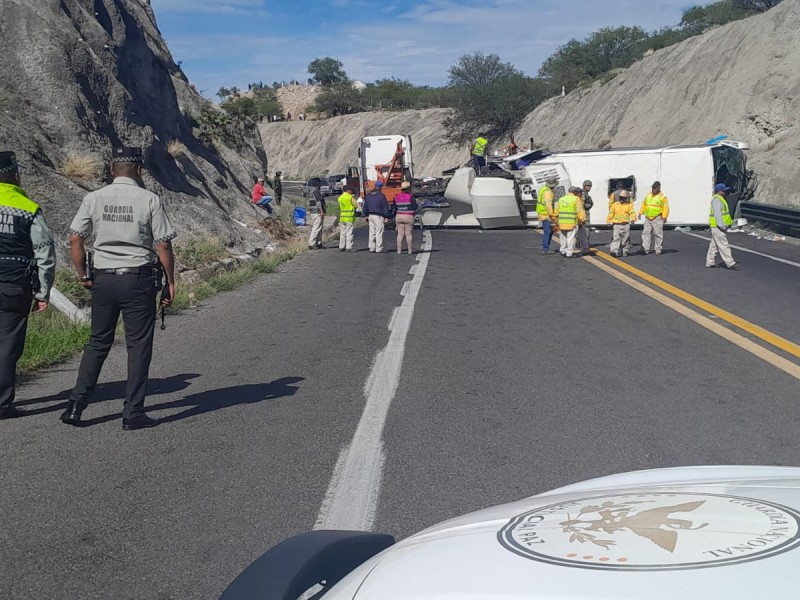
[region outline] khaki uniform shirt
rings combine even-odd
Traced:
[[[85,197],[70,227],[70,233],[86,238],[94,234],[95,267],[99,269],[133,268],[152,264],[156,257],[155,244],[170,241],[177,235],[169,220],[157,195],[140,187],[135,180],[124,177],[117,177],[112,184],[89,194]]]

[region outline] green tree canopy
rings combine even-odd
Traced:
[[[764,12],[773,8],[782,2],[782,0],[734,0],[737,7],[744,10],[754,12]]]
[[[584,41],[573,40],[558,48],[554,54],[545,61],[539,72],[539,76],[553,87],[557,92],[563,86],[570,90],[593,81],[603,74],[613,70],[629,66],[641,56],[649,36],[641,27],[603,28],[593,33]]]
[[[318,58],[312,61],[307,68],[307,72],[311,75],[310,82],[323,86],[329,86],[342,83],[349,81],[348,77],[344,69],[341,61],[328,57],[324,58]]]
[[[702,6],[691,6],[684,11],[680,27],[688,36],[697,35],[712,27],[725,24],[746,17],[754,12],[750,10],[742,8],[736,0],[723,0]]]
[[[463,142],[481,134],[491,137],[498,137],[512,132],[522,121],[529,111],[546,97],[546,87],[542,82],[527,77],[508,63],[503,62],[498,55],[475,52],[463,55],[450,69],[450,82],[454,112],[445,122],[450,138],[457,142]]]
[[[342,82],[325,87],[322,92],[318,95],[314,106],[310,111],[325,113],[330,117],[361,112],[367,109],[367,104],[366,99],[362,93],[356,89],[348,82]]]

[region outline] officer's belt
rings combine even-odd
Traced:
[[[142,267],[130,267],[111,269],[98,269],[96,273],[115,275],[127,275],[152,274],[154,268],[150,266],[144,266]]]

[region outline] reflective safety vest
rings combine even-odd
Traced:
[[[558,224],[560,229],[568,231],[574,229],[577,223],[578,199],[574,194],[568,194],[558,200]]]
[[[550,217],[547,206],[547,200],[545,196],[549,193],[549,200],[552,206],[554,194],[552,189],[545,185],[539,190],[537,200],[537,213],[540,220],[547,219]]]
[[[652,193],[647,195],[644,201],[644,215],[649,219],[654,219],[663,215],[663,212],[666,201],[666,197],[662,192],[655,196]]]
[[[729,227],[733,224],[733,220],[730,214],[729,206],[725,197],[717,194],[712,198],[719,199],[722,207],[722,213],[724,226]],[[718,227],[714,213],[713,206],[713,200],[710,210],[710,217],[709,221],[710,227],[714,228]]]
[[[481,157],[485,155],[488,145],[488,140],[482,137],[478,137],[475,142],[472,152],[473,156],[479,156]]]
[[[40,208],[38,204],[28,198],[22,189],[14,185],[0,182],[0,282],[10,283],[19,281],[24,274],[29,271],[34,254],[33,245],[31,239],[31,230],[34,219]]]
[[[355,208],[353,205],[353,195],[348,192],[343,192],[338,198],[340,213],[339,220],[343,223],[353,223],[355,219]]]

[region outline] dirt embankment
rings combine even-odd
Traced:
[[[659,145],[701,143],[722,134],[750,144],[749,163],[760,177],[756,201],[800,206],[796,180],[800,168],[800,0],[786,0],[772,11],[721,27],[646,57],[612,80],[546,102],[528,115],[515,138],[522,143],[533,137],[536,143],[551,149],[595,148],[603,146]],[[327,170],[332,172],[355,162],[360,136],[408,132],[413,135],[417,173],[433,175],[467,160],[468,150],[443,143],[445,110],[394,113],[369,113],[340,117],[316,123],[279,123],[262,126],[262,135],[272,168],[282,168],[291,175],[314,175]]]
[[[552,148],[646,145],[663,145],[704,142],[721,134],[750,144],[749,165],[759,176],[757,200],[761,202],[800,205],[795,180],[800,168],[800,0],[785,0],[780,6],[766,13],[721,27],[644,58],[612,81],[548,101],[528,116],[518,135],[519,140],[534,137],[536,143]]]
[[[439,176],[443,170],[451,168],[469,159],[468,148],[455,146],[445,141],[446,132],[442,123],[449,111],[442,109],[397,112],[373,112],[342,116],[321,121],[261,123],[261,133],[269,159],[270,171],[282,170],[287,177],[301,179],[326,173],[333,174],[345,172],[347,166],[356,166],[361,138],[366,136],[392,134],[410,134],[412,138],[414,162],[417,175]]]
[[[247,204],[253,176],[260,172],[267,158],[256,126],[245,126],[213,144],[200,140],[197,117],[207,104],[175,63],[157,27],[149,0],[63,0],[57,1],[3,0],[0,26],[0,147],[17,151],[25,190],[40,203],[63,252],[67,229],[85,193],[102,185],[105,168],[86,159],[109,160],[111,145],[136,145],[146,148],[146,186],[161,195],[182,240],[192,235],[212,235],[242,250],[264,245],[268,237],[236,222],[255,222],[260,215]],[[99,172],[101,176],[77,177],[73,172]],[[70,170],[64,168],[68,158],[79,157]]]

